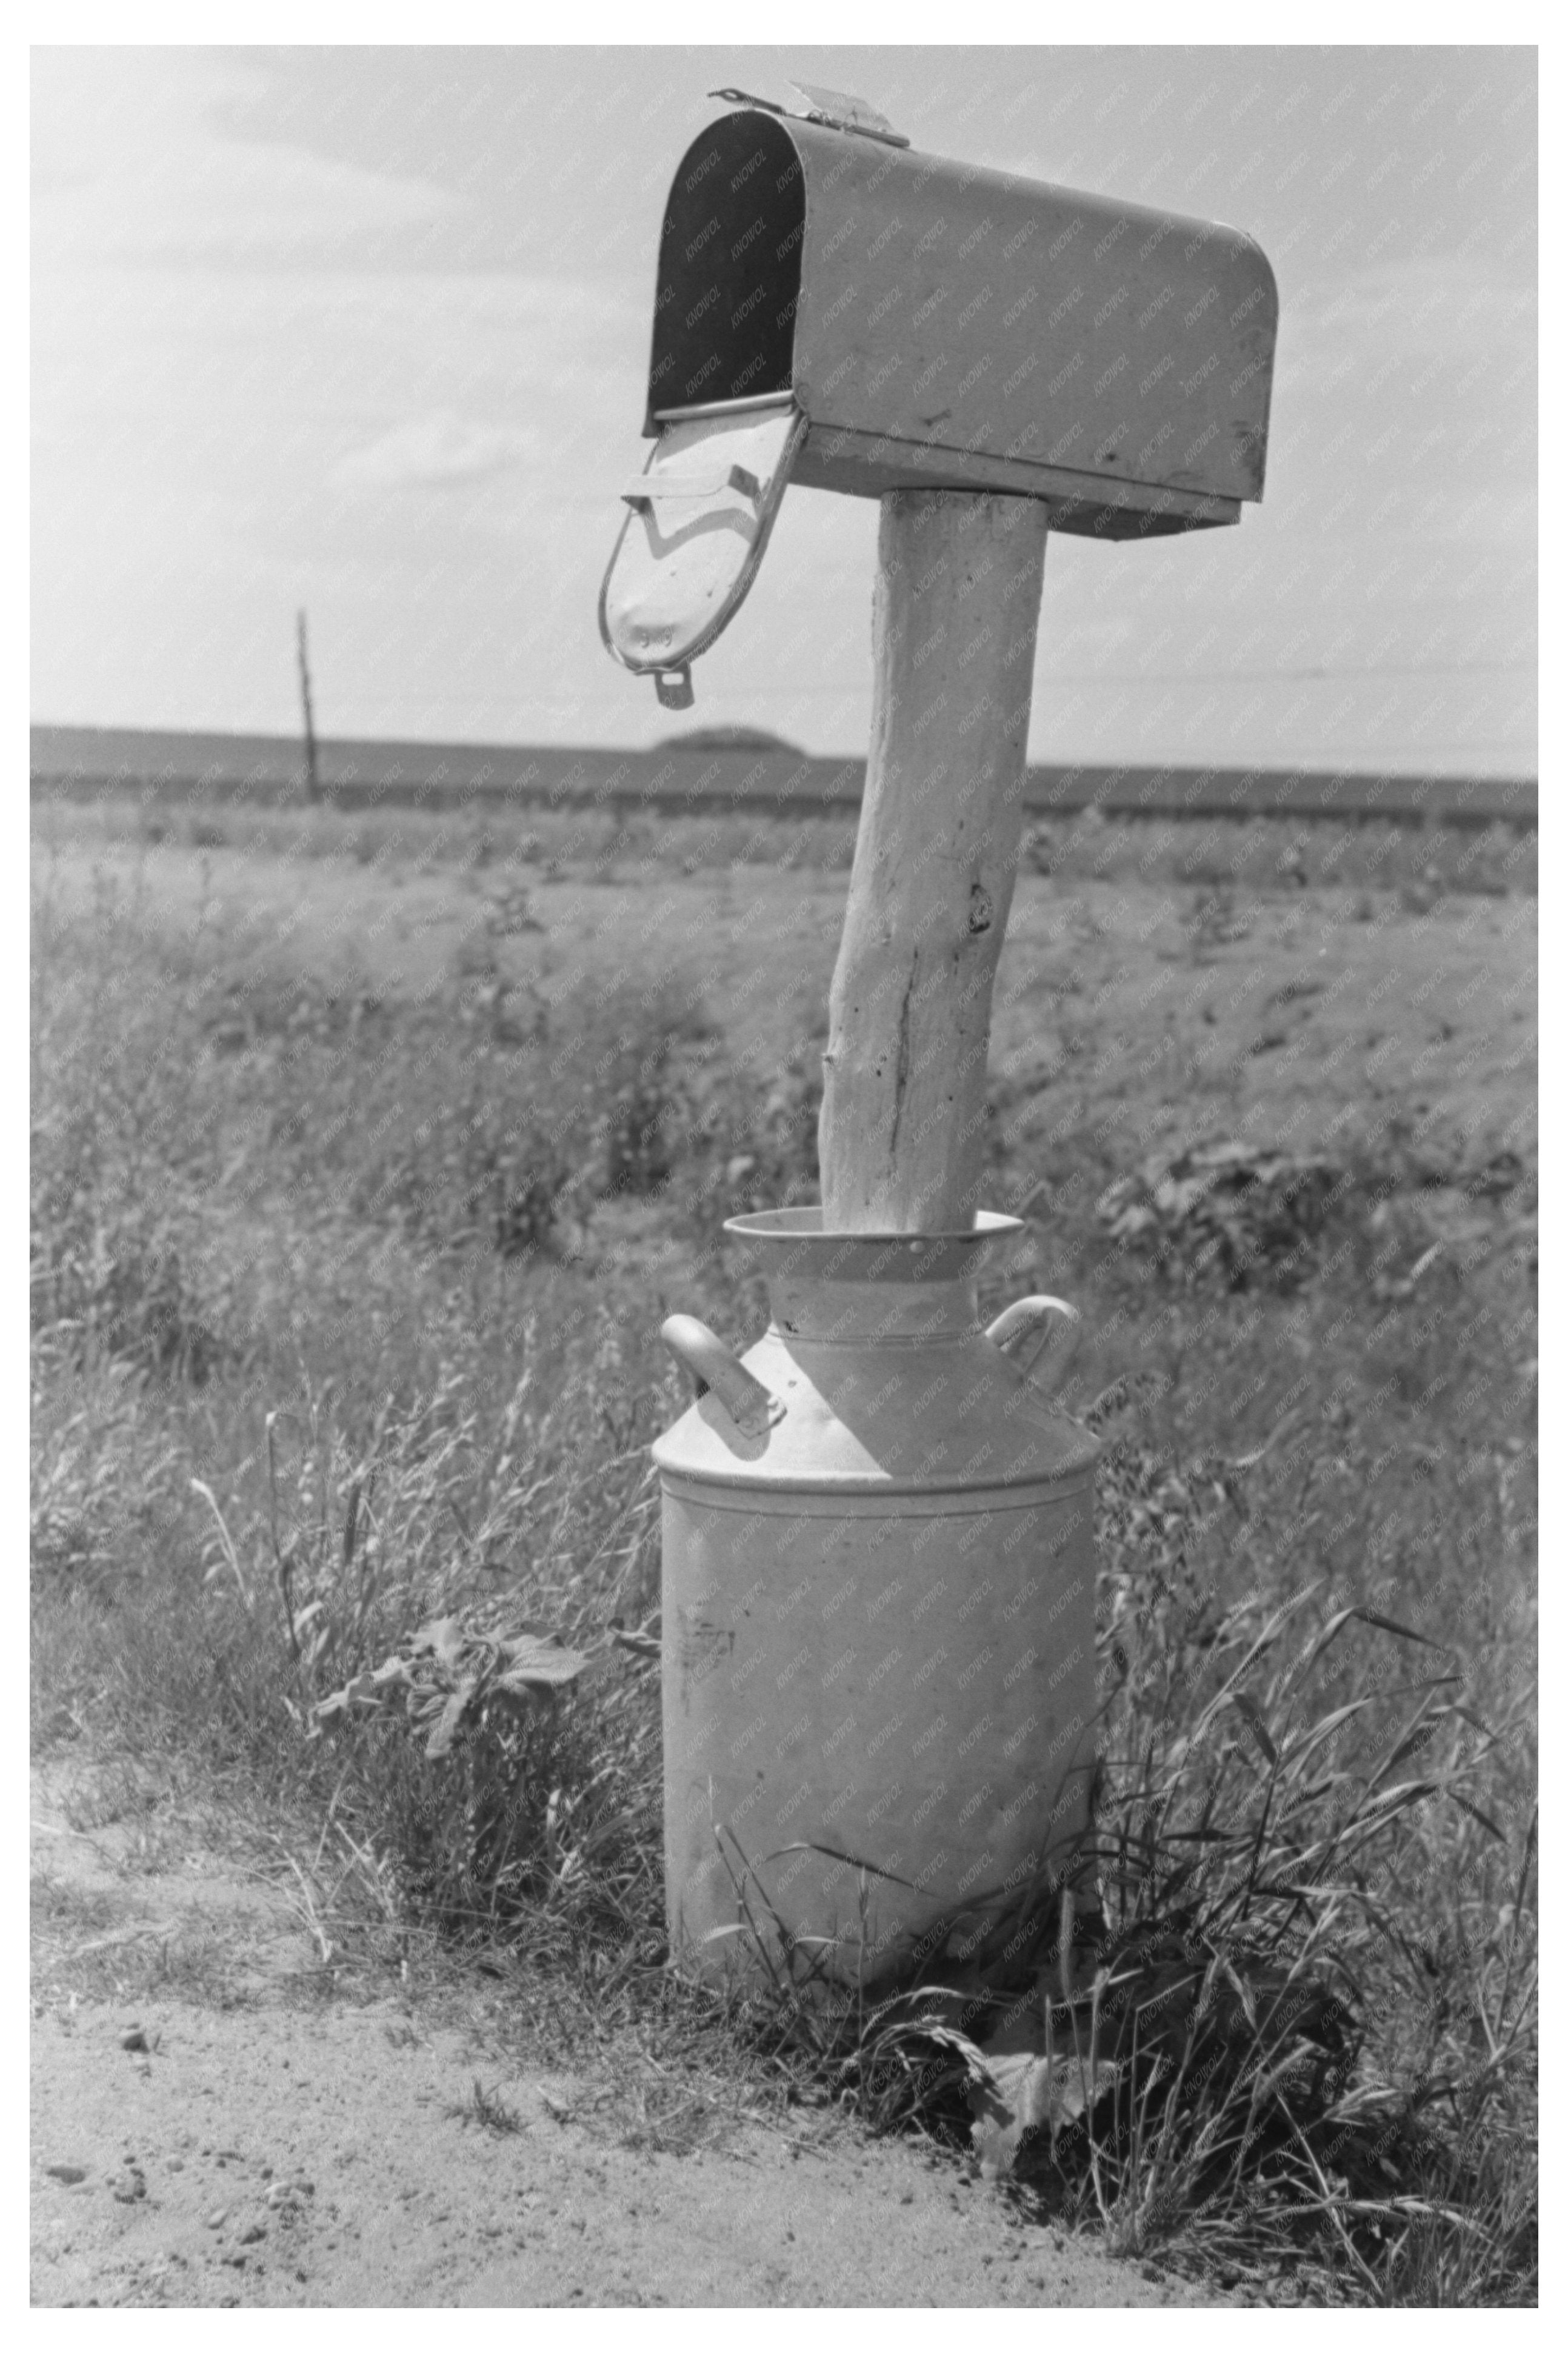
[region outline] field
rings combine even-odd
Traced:
[[[815,1197],[816,1068],[847,880],[845,827],[340,814],[37,804],[34,854],[32,1600],[35,1744],[45,1767],[89,1754],[153,1826],[199,1785],[280,1838],[342,1989],[518,1954],[587,2039],[662,2035],[667,2067],[744,2080],[758,2103],[818,2101],[963,2147],[969,2119],[931,2007],[823,2024],[793,2000],[724,2006],[679,1990],[664,1972],[658,1824],[657,1497],[644,1450],[685,1401],[657,1328],[678,1306],[749,1341],[763,1298],[721,1229],[733,1211]],[[1534,840],[1257,823],[1182,829],[1088,819],[1032,834],[1001,967],[992,1060],[991,1203],[1028,1221],[994,1310],[1031,1288],[1075,1299],[1088,1324],[1069,1401],[1102,1435],[1100,1615],[1109,1732],[1100,1830],[1113,1949],[1236,1981],[1246,2032],[1205,1998],[1185,2028],[1207,2070],[1138,2075],[1140,2108],[1028,2143],[1013,2196],[1184,2277],[1281,2301],[1529,2303],[1534,2301]],[[511,1712],[488,1703],[486,1638],[547,1630],[588,1662],[559,1704]],[[323,1699],[396,1653],[432,1707],[475,1674],[449,1754],[431,1758],[400,1706],[321,1717]],[[1310,2009],[1265,2099],[1257,2059],[1284,1989]],[[437,1617],[462,1629],[447,1684],[409,1638]],[[44,1974],[40,2003],[106,1991],[66,1957]]]

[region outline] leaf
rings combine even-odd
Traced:
[[[1044,2023],[1035,2022],[1028,2031],[1044,2049],[998,2050],[992,2044],[979,2052],[986,2081],[971,2093],[971,2107],[976,2114],[971,2135],[985,2177],[994,2180],[1010,2172],[1026,2133],[1045,2125],[1054,2143],[1061,2129],[1088,2114],[1115,2085],[1122,2072],[1116,2063],[1088,2059],[1054,2046]]]
[[[449,1753],[462,1723],[463,1718],[479,1685],[479,1676],[469,1676],[447,1698],[427,1743],[426,1755],[432,1758],[439,1758]]]
[[[1316,1751],[1333,1737],[1344,1724],[1373,1704],[1377,1694],[1369,1694],[1331,1712],[1302,1735],[1299,1743],[1289,1747],[1289,1756],[1293,1777],[1299,1779],[1303,1767]]]
[[[352,1563],[357,1529],[361,1493],[361,1481],[356,1477],[352,1483],[347,1508],[342,1550],[342,1564],[346,1570]]]
[[[942,2047],[952,2050],[962,2063],[967,2080],[973,2085],[983,2088],[988,2084],[987,2060],[982,2050],[963,2031],[926,2016],[913,2021],[910,2031]]]
[[[376,1677],[367,1672],[356,1675],[344,1686],[318,1704],[315,1712],[318,1718],[324,1719],[346,1711],[356,1703],[374,1703],[378,1696]]]
[[[1255,1703],[1246,1694],[1235,1693],[1231,1696],[1231,1704],[1243,1717],[1266,1760],[1271,1767],[1279,1764],[1279,1753]]]
[[[427,1621],[409,1638],[408,1653],[416,1656],[426,1651],[431,1651],[444,1666],[455,1669],[460,1662],[468,1639],[459,1620],[453,1616]]]
[[[498,1647],[510,1664],[497,1680],[500,1688],[524,1693],[531,1687],[556,1687],[569,1683],[581,1674],[590,1662],[584,1654],[567,1649],[553,1639],[525,1635],[504,1640]]]
[[[658,1660],[661,1655],[661,1643],[659,1638],[640,1632],[611,1628],[611,1641],[640,1659]]]
[[[1260,1654],[1270,1645],[1288,1619],[1317,1591],[1324,1580],[1318,1578],[1300,1588],[1275,1610],[1251,1643],[1246,1654],[1205,1707],[1177,1750],[1179,1755],[1191,1753],[1198,1746],[1215,1716]]]
[[[1504,1833],[1497,1822],[1480,1808],[1456,1789],[1448,1788],[1446,1793],[1458,1805],[1500,1841],[1504,1841]]]
[[[1405,1640],[1412,1641],[1435,1649],[1445,1650],[1453,1647],[1435,1641],[1363,1605],[1354,1608],[1353,1614],[1371,1625]]]

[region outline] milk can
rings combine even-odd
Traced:
[[[773,1320],[742,1358],[692,1316],[671,1316],[663,1336],[698,1382],[697,1400],[652,1449],[662,1483],[666,1860],[671,1954],[709,1978],[785,1962],[800,1978],[873,1988],[915,1965],[990,1952],[1026,1902],[1068,1872],[1087,1818],[1094,1753],[1093,1437],[1052,1403],[1033,1355],[1059,1369],[1078,1315],[1058,1299],[1024,1298],[983,1328],[976,1305],[981,1267],[1021,1230],[1018,1219],[981,1212],[969,1232],[920,1235],[823,1233],[819,1208],[790,1208],[731,1219],[765,1275]]]

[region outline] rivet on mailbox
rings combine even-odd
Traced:
[[[1227,227],[918,153],[866,102],[812,89],[789,111],[750,98],[701,132],[677,169],[663,216],[645,433],[655,444],[646,471],[622,491],[628,509],[601,593],[600,630],[616,660],[656,680],[661,702],[690,703],[689,663],[716,639],[751,588],[788,482],[872,497],[900,489],[953,489],[1042,500],[1052,530],[1124,540],[1229,523],[1261,496],[1279,301],[1269,263],[1250,237]]]

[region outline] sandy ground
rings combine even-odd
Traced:
[[[743,2121],[686,2155],[649,2147],[602,2092],[604,2052],[592,2077],[502,2063],[446,2001],[323,2000],[313,1947],[277,1894],[183,1831],[171,1844],[121,1822],[85,1832],[70,1826],[65,1786],[55,1773],[34,1783],[33,2303],[117,2306],[1147,2306],[1206,2301],[1193,2286],[1110,2261],[1090,2242],[1018,2219],[1006,2201],[942,2155],[910,2142],[875,2142],[809,2113],[785,2126]],[[185,1955],[188,1992],[166,1968],[155,1995],[136,1992],[155,1950]],[[500,2130],[473,2113],[476,2075],[499,2117]]]

